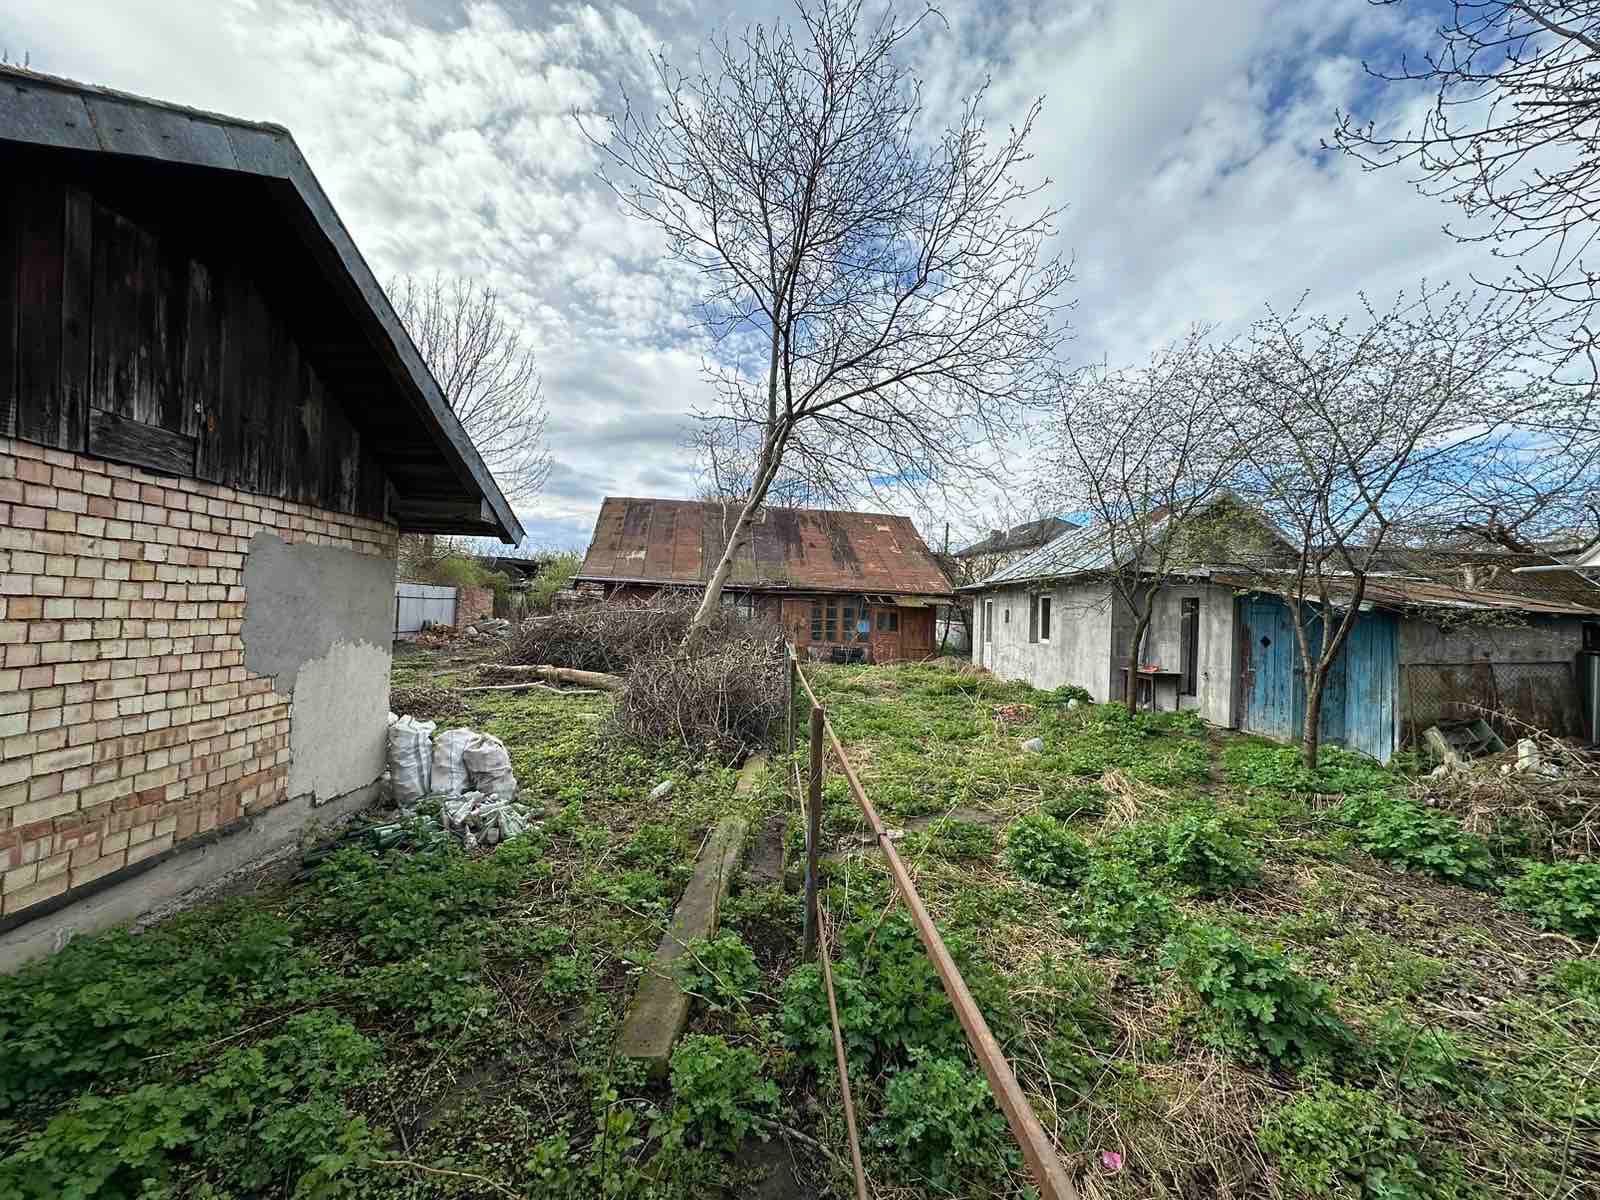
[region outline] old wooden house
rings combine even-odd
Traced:
[[[1070,530],[968,589],[978,611],[975,661],[1005,678],[1024,679],[1043,689],[1076,684],[1097,700],[1123,700],[1132,686],[1141,705],[1163,709],[1189,709],[1216,725],[1288,740],[1300,737],[1307,709],[1305,675],[1289,601],[1295,581],[1294,560],[1272,530],[1242,511],[1228,538],[1212,526],[1203,544],[1213,551],[1163,575],[1154,594],[1151,622],[1136,654],[1131,654],[1135,616],[1110,578],[1115,570],[1138,572],[1126,555],[1114,563],[1106,539],[1093,528]],[[1562,736],[1593,736],[1580,719],[1576,672],[1580,650],[1600,643],[1600,589],[1574,575],[1514,574],[1513,567],[1553,562],[1549,557],[1434,551],[1388,556],[1368,579],[1352,628],[1326,678],[1321,719],[1322,738],[1386,762],[1430,725],[1492,711]],[[1352,581],[1335,576],[1330,583],[1331,621],[1342,620]],[[1312,602],[1306,627],[1313,651],[1320,652],[1321,616]]]
[[[725,602],[778,623],[804,654],[833,660],[888,662],[931,657],[935,653],[934,624],[936,606],[951,600],[951,584],[908,518],[883,514],[770,507],[760,511],[753,527],[738,543],[734,570],[725,591]],[[606,497],[575,585],[605,599],[640,599],[703,587],[724,551],[738,515],[736,507],[716,502]]]
[[[128,918],[295,835],[316,805],[346,811],[368,800],[383,769],[397,533],[408,530],[520,537],[521,530],[288,131],[0,68],[0,968],[48,950],[73,932]]]

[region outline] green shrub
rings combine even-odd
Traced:
[[[366,968],[355,976],[350,985],[351,995],[371,1014],[389,1019],[398,1014],[412,1014],[414,1031],[424,1034],[460,1030],[476,1019],[486,1018],[493,1009],[496,994],[481,982],[479,955],[474,950],[459,949]]]
[[[1006,860],[1011,869],[1022,878],[1047,886],[1065,889],[1075,887],[1082,882],[1088,865],[1089,853],[1087,845],[1055,818],[1039,813],[1024,817],[1011,827],[1007,834]]]
[[[1600,864],[1572,862],[1544,863],[1526,861],[1519,864],[1521,873],[1503,883],[1506,906],[1528,914],[1534,925],[1589,940],[1600,937]]]
[[[27,1097],[59,1093],[121,1072],[153,1054],[232,1031],[248,1008],[264,1003],[294,1004],[315,998],[329,982],[311,951],[295,945],[297,927],[279,916],[232,903],[185,915],[137,937],[123,930],[73,941],[60,953],[0,980],[0,1108]]]
[[[1395,864],[1406,870],[1415,870],[1474,887],[1487,887],[1494,875],[1496,866],[1485,842],[1462,829],[1458,821],[1442,812],[1416,804],[1409,799],[1383,792],[1367,792],[1350,797],[1337,809],[1339,818],[1355,827],[1357,844],[1373,856]]]
[[[908,915],[899,909],[878,923],[877,912],[847,927],[833,969],[841,1026],[853,1064],[872,1074],[908,1062],[911,1050],[923,1049],[936,1056],[960,1055],[966,1045],[965,1035]],[[819,967],[809,962],[792,972],[783,989],[780,1022],[787,1043],[806,1063],[822,1073],[834,1070],[834,1054],[826,995]],[[1003,1040],[1015,1024],[1015,1009],[1005,982],[975,956],[964,937],[946,933],[946,945],[996,1036]]]
[[[678,833],[671,826],[655,823],[647,823],[640,826],[620,852],[619,859],[625,865],[649,869],[664,875],[686,858],[685,851]]]
[[[1170,739],[1145,749],[1126,765],[1127,773],[1136,779],[1156,787],[1168,789],[1201,782],[1209,777],[1211,766],[1210,751],[1205,742],[1187,739],[1174,741]]]
[[[1042,805],[1042,812],[1063,822],[1081,819],[1093,819],[1105,815],[1107,795],[1099,785],[1078,783],[1058,795],[1049,796]]]
[[[1381,1200],[1412,1200],[1459,1195],[1459,1169],[1450,1164],[1424,1164],[1422,1156],[1422,1128],[1376,1093],[1324,1083],[1269,1113],[1256,1137],[1261,1150],[1275,1159],[1295,1194],[1314,1196],[1355,1196]]]
[[[1170,898],[1151,882],[1135,861],[1112,854],[1097,853],[1092,859],[1083,884],[1063,914],[1068,930],[1085,941],[1090,951],[1128,954],[1162,940],[1181,920]]]
[[[1579,959],[1561,964],[1549,977],[1550,984],[1565,994],[1600,1005],[1600,962],[1592,959]]]
[[[1065,705],[1073,700],[1077,700],[1083,705],[1093,704],[1093,698],[1087,689],[1079,685],[1071,684],[1063,684],[1050,691],[1049,696],[1061,705]]]
[[[1230,743],[1223,753],[1224,768],[1231,783],[1248,789],[1284,795],[1296,794],[1345,795],[1393,789],[1399,783],[1394,774],[1369,758],[1334,746],[1320,748],[1317,768],[1313,771],[1305,769],[1299,748],[1240,741]]]
[[[1162,850],[1164,863],[1178,881],[1195,886],[1205,895],[1256,883],[1260,877],[1261,857],[1241,838],[1239,823],[1213,808],[1188,808],[1166,825]]]
[[[547,998],[557,1002],[569,1001],[588,990],[592,982],[592,969],[587,957],[574,953],[551,958],[541,977],[540,988]]]
[[[189,1162],[222,1168],[240,1194],[260,1194],[287,1181],[296,1195],[332,1194],[331,1181],[377,1148],[363,1120],[345,1110],[342,1093],[375,1077],[378,1048],[330,1009],[291,1016],[279,1035],[224,1051],[194,1083],[147,1083],[120,1095],[85,1094],[0,1162],[0,1196],[115,1199],[163,1195],[168,1181]]]
[[[681,988],[686,992],[700,997],[715,1009],[739,1007],[746,1003],[760,979],[760,972],[752,952],[736,932],[726,931],[711,939],[692,939],[674,964],[674,974]]]
[[[530,832],[479,858],[469,858],[454,839],[412,854],[393,851],[379,855],[358,847],[339,850],[319,864],[308,890],[307,926],[314,931],[352,938],[364,957],[380,962],[408,958],[437,948],[443,941],[463,937],[466,923],[494,912],[520,889],[544,849],[540,835]]]
[[[1169,941],[1164,960],[1222,1022],[1233,1040],[1275,1062],[1297,1063],[1324,1057],[1353,1043],[1350,1031],[1331,1009],[1326,986],[1301,976],[1280,951],[1255,948],[1226,928],[1196,923]]]
[[[872,1127],[868,1137],[873,1144],[892,1149],[902,1164],[924,1177],[936,1191],[955,1192],[967,1174],[999,1177],[1020,1158],[984,1077],[957,1059],[931,1056],[920,1050],[912,1053],[914,1067],[893,1074],[885,1090],[883,1115]]]
[[[674,1100],[674,1121],[683,1132],[696,1132],[706,1146],[735,1150],[746,1133],[757,1126],[760,1119],[775,1110],[780,1096],[776,1084],[761,1077],[761,1060],[753,1050],[729,1045],[722,1037],[692,1034],[682,1038],[670,1058],[670,1077]]]

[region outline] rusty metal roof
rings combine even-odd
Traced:
[[[1565,595],[1538,597],[1527,593],[1517,594],[1485,588],[1456,586],[1422,579],[1390,576],[1368,576],[1363,599],[1377,607],[1401,610],[1420,608],[1511,611],[1532,614],[1588,616],[1600,615],[1600,589],[1590,587],[1589,603],[1579,603]],[[1282,594],[1290,591],[1288,582],[1278,586],[1270,576],[1214,572],[1211,577],[1214,583],[1243,590]],[[1335,601],[1353,591],[1352,582],[1347,576],[1330,580],[1329,595]]]
[[[952,586],[908,518],[883,514],[768,507],[760,511],[753,527],[740,542],[729,586],[742,589],[892,593],[929,596],[950,595]],[[723,503],[609,496],[603,502],[586,557],[575,579],[593,582],[663,584],[703,584],[721,556],[739,509]]]

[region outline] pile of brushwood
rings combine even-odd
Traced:
[[[622,602],[579,609],[525,621],[499,661],[513,665],[553,665],[620,675],[627,683],[615,717],[627,735],[649,743],[671,743],[733,762],[769,742],[788,705],[788,681],[781,628],[741,616],[731,609],[721,609],[691,655],[682,651],[698,597],[657,597],[647,602]]]

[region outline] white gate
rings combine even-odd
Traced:
[[[454,624],[456,608],[456,589],[451,587],[404,583],[395,583],[395,635],[415,634],[426,624]]]

